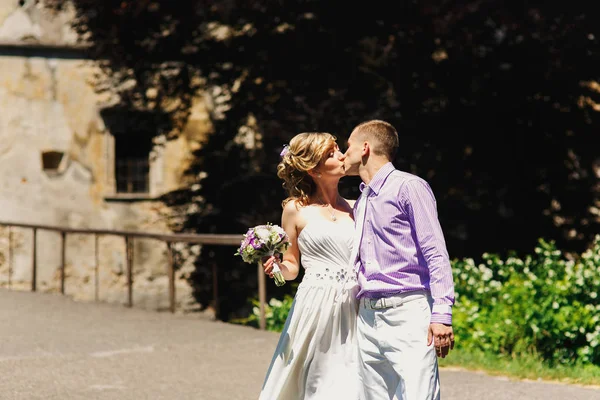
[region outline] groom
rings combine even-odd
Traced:
[[[391,400],[395,394],[399,400],[440,399],[440,389],[437,357],[445,357],[455,344],[452,326],[452,306],[454,302],[454,287],[451,267],[443,233],[438,219],[435,197],[428,183],[420,177],[395,169],[391,162],[399,146],[398,134],[392,124],[379,120],[372,120],[356,125],[348,140],[348,148],[343,157],[346,174],[362,177],[361,195],[353,208],[357,235],[354,241],[354,251],[350,261],[354,263],[360,289],[357,296],[360,304],[357,325],[361,375],[366,400]]]

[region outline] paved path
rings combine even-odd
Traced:
[[[258,393],[278,337],[277,333],[260,331],[252,328],[204,320],[197,316],[175,315],[102,304],[78,303],[60,295],[0,290],[0,400],[88,400],[92,399],[129,400],[256,400]],[[532,382],[521,382],[469,372],[442,369],[443,400],[515,399],[548,400],[600,400],[600,390],[568,385]]]

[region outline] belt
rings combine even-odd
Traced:
[[[394,308],[398,307],[407,302],[424,298],[428,298],[429,294],[426,290],[418,290],[414,291],[408,292],[393,296],[378,298],[368,298],[364,297],[360,299],[360,306],[369,309],[379,309]]]

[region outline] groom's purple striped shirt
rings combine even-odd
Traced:
[[[434,300],[431,322],[452,324],[452,307],[455,299],[452,271],[442,229],[439,222],[435,197],[428,183],[420,177],[395,169],[392,163],[387,163],[380,169],[369,183],[370,192],[368,194],[362,239],[359,250],[358,280],[360,290],[357,296],[372,298],[387,297],[405,292],[424,289],[430,291]]]

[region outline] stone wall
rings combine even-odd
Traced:
[[[0,0],[0,161],[0,221],[40,224],[77,228],[169,232],[164,216],[169,210],[152,198],[183,185],[182,174],[190,158],[191,150],[197,147],[209,128],[208,115],[201,101],[196,102],[188,130],[178,140],[158,144],[151,154],[150,177],[150,193],[135,201],[115,196],[114,139],[101,116],[99,105],[102,100],[94,90],[94,77],[99,72],[93,61],[71,56],[65,58],[60,51],[31,49],[31,44],[69,47],[75,43],[76,37],[68,27],[69,14],[50,15],[36,1]],[[165,245],[152,240],[136,240],[134,255],[134,306],[154,309],[166,309],[168,305]],[[10,285],[16,289],[30,289],[31,283],[32,235],[30,229],[12,228],[12,249],[8,250],[8,228],[0,228],[0,287]],[[95,294],[95,265],[94,236],[67,235],[66,278],[66,293],[77,299],[93,299]],[[114,236],[101,236],[99,240],[99,300],[123,304],[127,299],[124,242],[122,238]],[[38,259],[37,286],[40,291],[59,291],[60,235],[46,231],[38,231]],[[187,277],[193,268],[191,264],[192,258],[187,256],[185,264],[178,270],[176,288],[179,308],[195,307]],[[49,151],[62,155],[60,165],[51,171],[43,169],[42,153]],[[18,54],[19,44],[29,49],[25,55]]]

